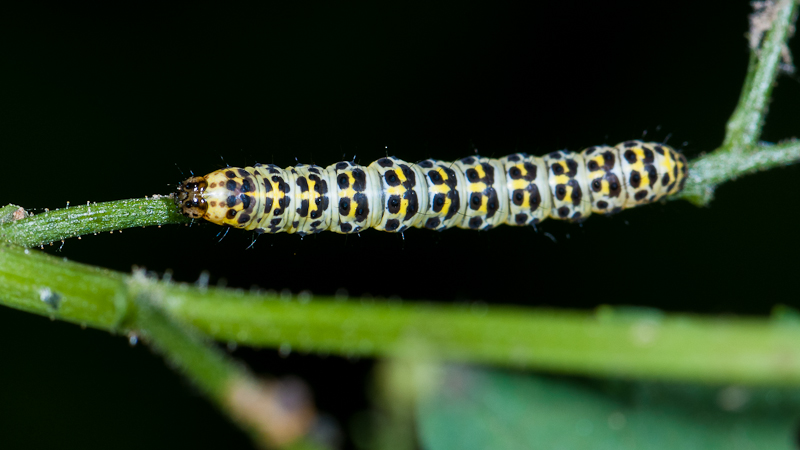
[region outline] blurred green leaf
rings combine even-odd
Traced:
[[[445,371],[438,387],[419,401],[419,433],[423,448],[430,450],[451,449],[646,449],[650,450],[669,449],[794,449],[795,425],[800,414],[800,391],[774,388],[758,389],[653,383],[554,378],[475,369],[452,368]]]

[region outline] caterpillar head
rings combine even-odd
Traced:
[[[182,214],[195,219],[203,218],[206,214],[208,207],[204,194],[208,184],[205,177],[192,177],[178,184],[177,190],[175,196],[175,202]]]
[[[255,180],[249,172],[240,168],[225,168],[208,174],[202,177],[191,177],[178,185],[175,201],[181,212],[188,217],[198,219],[202,218],[216,224],[249,229],[257,223],[255,211],[257,204],[254,195]]]

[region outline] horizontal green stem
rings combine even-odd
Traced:
[[[544,369],[567,373],[669,380],[782,384],[800,384],[800,342],[800,326],[780,326],[767,320],[751,319],[717,319],[683,316],[622,315],[495,306],[485,310],[459,306],[380,302],[367,303],[319,298],[310,302],[288,301],[214,289],[205,294],[185,286],[169,287],[166,308],[217,339],[259,346],[278,346],[302,351],[370,356],[387,356],[406,345],[422,343],[434,358],[506,366]]]
[[[73,237],[100,232],[156,225],[191,223],[189,219],[178,212],[172,199],[166,196],[143,199],[133,199],[77,206],[47,212],[19,220],[0,224],[0,240],[25,247],[36,246]],[[690,162],[689,175],[685,189],[674,198],[683,198],[701,206],[707,205],[711,200],[716,187],[721,184],[747,174],[793,164],[800,160],[800,140],[790,140],[777,145],[763,144],[753,146],[753,152],[726,152],[721,149],[702,156]],[[18,208],[9,205],[3,209],[9,216]]]
[[[71,262],[36,251],[8,244],[0,246],[0,303],[22,310],[119,333],[132,333],[143,337],[219,406],[252,433],[257,440],[285,445],[291,443],[299,433],[306,430],[313,415],[306,410],[282,411],[273,388],[266,389],[243,368],[185,322],[173,320],[160,306],[164,290],[150,287],[163,285],[146,278],[140,273],[132,276]],[[272,414],[253,414],[251,404],[254,400]],[[276,428],[274,422],[285,426]]]
[[[189,223],[191,220],[180,214],[171,198],[163,196],[143,199],[132,199],[76,206],[50,211],[13,222],[0,225],[0,241],[11,243],[27,247],[42,245],[72,237],[101,232],[119,230],[127,228],[166,224]]]
[[[216,288],[162,282],[95,269],[30,250],[7,246],[0,249],[0,288],[4,305],[119,332],[146,326],[137,325],[137,306],[132,299],[144,293],[177,320],[189,324],[216,340],[350,356],[388,356],[409,345],[421,345],[435,358],[516,367],[537,368],[567,373],[708,382],[800,385],[800,326],[761,319],[715,319],[698,317],[558,311],[512,307],[473,308],[454,305],[435,305],[415,303],[340,301],[326,298],[306,299],[300,296],[291,299]]]
[[[197,365],[206,367],[198,381],[205,391],[218,400],[222,394],[225,379],[230,378],[232,370],[220,364],[220,356],[207,351],[192,334],[170,323],[151,305],[152,299],[144,297],[136,302],[129,286],[136,286],[135,277],[55,258],[37,251],[6,245],[0,248],[0,290],[3,304],[22,310],[120,333],[132,332],[143,333],[164,343],[166,353],[181,367]]]
[[[127,313],[128,303],[124,300],[125,282],[128,277],[119,273],[104,269],[78,264],[62,259],[50,257],[36,250],[23,249],[14,245],[0,244],[0,303],[22,310],[110,331],[117,330]]]
[[[754,146],[754,151],[738,152],[715,151],[690,162],[689,175],[685,189],[676,197],[688,200],[699,206],[706,206],[713,198],[713,194],[717,186],[723,183],[748,174],[797,163],[800,159],[800,141],[794,139],[777,145],[761,144]]]

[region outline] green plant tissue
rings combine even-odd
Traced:
[[[644,450],[679,449],[692,450],[796,449],[796,428],[800,414],[800,391],[776,388],[719,387],[680,384],[609,381],[550,377],[508,372],[461,368],[447,368],[437,387],[418,400],[418,431],[423,448],[430,450],[459,449],[521,449]]]

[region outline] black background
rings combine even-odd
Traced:
[[[0,204],[14,203],[33,210],[167,193],[191,171],[202,174],[229,164],[312,162],[322,166],[353,157],[364,165],[388,153],[412,162],[430,157],[450,161],[476,152],[493,158],[519,151],[540,155],[559,148],[573,150],[643,137],[671,144],[692,158],[717,147],[738,97],[747,64],[748,3],[720,0],[703,2],[540,2],[489,4],[461,1],[412,6],[316,4],[237,6],[211,4],[109,7],[42,6],[0,13],[0,154],[4,176]],[[720,188],[710,208],[700,209],[681,201],[638,208],[613,217],[593,217],[581,226],[546,220],[538,230],[504,227],[488,232],[410,230],[403,236],[369,230],[356,237],[327,233],[302,239],[293,235],[261,236],[249,251],[252,233],[232,231],[219,243],[214,225],[156,227],[87,237],[45,250],[76,261],[128,272],[134,264],[160,273],[171,268],[179,281],[194,281],[204,269],[233,287],[303,290],[330,295],[343,288],[352,295],[395,296],[408,300],[589,308],[602,304],[646,306],[681,312],[766,315],[777,302],[797,306],[797,166],[748,177]],[[0,426],[4,447],[114,448],[247,445],[247,440],[145,346],[130,347],[124,338],[1,308],[0,315]],[[232,352],[260,373],[297,374],[311,383],[319,406],[348,428],[353,414],[368,407],[365,388],[372,362],[241,349]],[[796,78],[782,77],[776,91],[762,139],[773,142],[799,134],[800,84]]]

